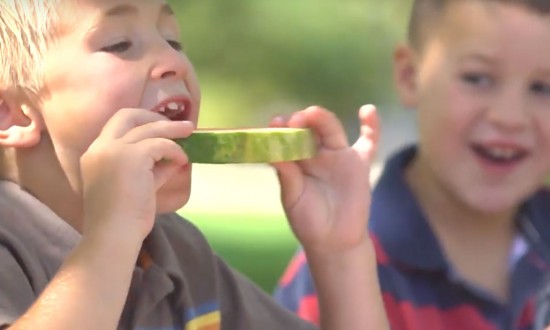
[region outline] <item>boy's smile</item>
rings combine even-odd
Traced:
[[[164,100],[152,109],[153,112],[156,112],[165,116],[171,120],[188,120],[189,116],[190,101],[185,95],[176,96],[170,97]]]
[[[514,212],[515,207],[536,190],[550,171],[550,48],[550,26],[550,17],[532,12],[519,6],[480,1],[462,1],[449,4],[433,31],[429,32],[422,50],[402,49],[398,56],[398,87],[406,105],[417,109],[421,147],[418,160],[412,168],[413,172],[423,173],[422,177],[440,188],[442,193],[477,212],[486,213]]]

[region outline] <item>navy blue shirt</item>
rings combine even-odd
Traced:
[[[385,305],[392,329],[397,330],[448,330],[533,329],[536,298],[544,280],[544,274],[549,268],[550,253],[543,242],[550,242],[550,191],[542,190],[525,202],[517,222],[517,236],[510,258],[510,300],[504,305],[482,289],[462,279],[453,269],[444,255],[441,247],[404,177],[406,167],[414,157],[417,148],[410,146],[390,158],[373,192],[369,230],[376,249],[378,272]],[[314,323],[319,323],[318,303],[310,272],[303,251],[299,250],[289,265],[275,293],[275,297],[281,304]]]

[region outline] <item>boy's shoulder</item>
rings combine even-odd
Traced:
[[[12,182],[0,180],[0,329],[4,325],[12,322],[28,308],[45,288],[58,270],[66,256],[76,244],[80,236],[73,228],[59,218],[50,209],[19,186]]]
[[[534,194],[527,200],[526,204],[532,207],[541,208],[545,210],[550,210],[550,186],[546,185],[545,185]]]
[[[527,235],[531,242],[540,247],[544,247],[545,258],[550,262],[550,248],[546,248],[546,247],[550,241],[550,222],[547,220],[550,213],[550,188],[546,186],[543,187],[532,196],[524,203],[520,220],[520,225],[523,232]]]
[[[34,264],[40,264],[43,268],[46,277],[53,276],[61,264],[66,255],[71,251],[80,239],[80,234],[67,223],[60,218],[48,207],[18,185],[12,182],[0,180],[0,244],[17,256],[18,260],[32,270]]]

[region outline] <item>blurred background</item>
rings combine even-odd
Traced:
[[[313,104],[323,105],[336,113],[345,124],[350,141],[356,137],[358,130],[356,118],[357,110],[363,104],[372,103],[377,105],[382,119],[382,136],[373,175],[374,180],[389,153],[415,138],[414,113],[399,106],[393,89],[391,61],[393,47],[404,38],[410,0],[239,0],[223,1],[215,0],[183,1],[171,1],[181,25],[184,48],[194,65],[201,84],[203,98],[199,123],[199,127],[232,127],[265,126],[273,115],[289,113]],[[234,267],[249,277],[270,294],[298,245],[287,225],[279,200],[279,189],[272,169],[265,165],[194,165],[191,201],[179,212],[198,226],[206,235],[215,251]]]

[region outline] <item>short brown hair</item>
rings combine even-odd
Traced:
[[[408,39],[411,45],[416,48],[422,47],[422,43],[426,29],[430,28],[440,17],[443,11],[449,4],[461,1],[467,1],[492,2],[520,6],[539,14],[546,14],[550,13],[550,0],[414,0],[411,11],[408,29]]]

